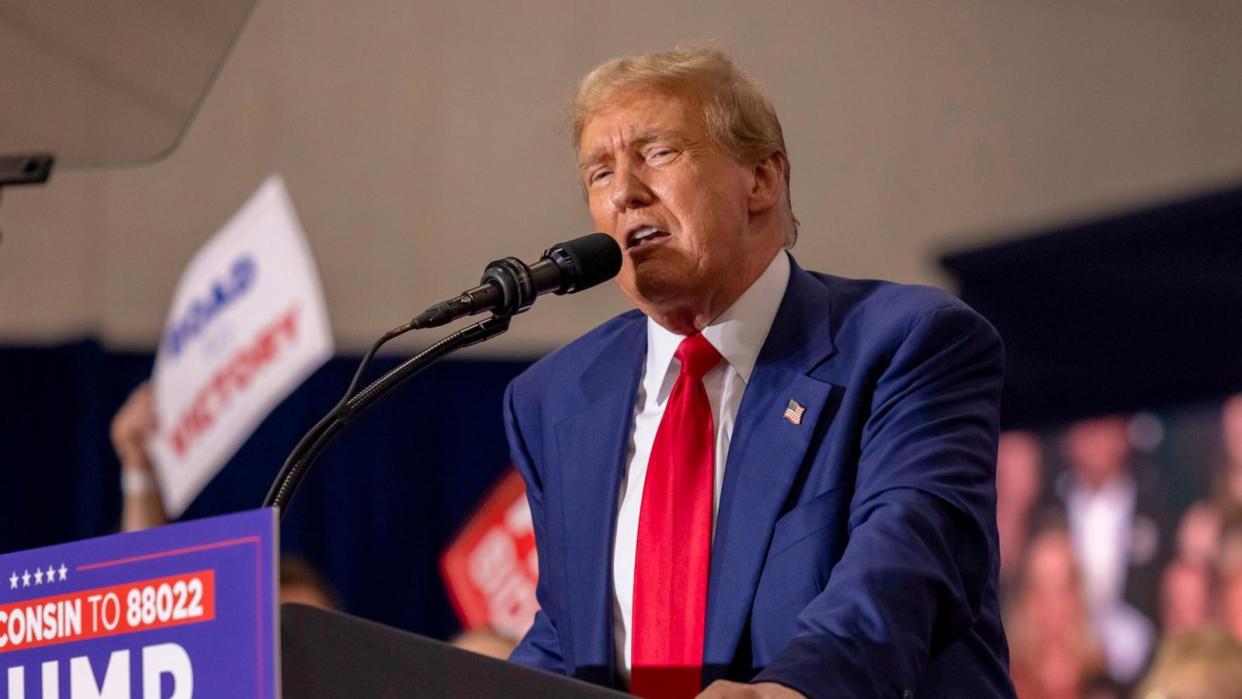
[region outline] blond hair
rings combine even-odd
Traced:
[[[1151,670],[1134,696],[1138,699],[1237,699],[1242,696],[1242,644],[1220,629],[1205,628],[1180,634],[1162,643]]]
[[[793,214],[790,196],[790,166],[781,126],[771,102],[756,82],[743,72],[729,56],[716,48],[697,46],[612,59],[596,67],[580,81],[575,91],[571,107],[573,147],[578,151],[586,123],[595,111],[622,89],[642,86],[689,100],[701,109],[704,126],[710,138],[737,161],[745,165],[755,165],[778,152],[783,160],[786,200],[790,222],[785,247],[791,247],[796,240],[799,223]]]

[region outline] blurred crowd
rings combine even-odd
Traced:
[[[1002,434],[998,458],[997,485],[1002,587],[1014,682],[1022,699],[1060,699],[1126,697],[1181,699],[1242,697],[1242,398],[1240,394],[1221,404],[1217,444],[1198,444],[1204,463],[1158,464],[1146,456],[1160,440],[1160,422],[1150,415],[1101,417],[1077,422],[1052,435],[1015,431]],[[1195,481],[1193,471],[1211,470],[1210,486],[1194,494],[1190,504],[1178,506],[1187,484]]]

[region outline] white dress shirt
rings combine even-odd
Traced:
[[[621,485],[613,554],[613,612],[616,655],[619,672],[628,685],[631,665],[631,623],[636,542],[643,489],[653,442],[667,402],[680,370],[674,354],[684,337],[671,332],[648,318],[647,356],[635,403],[634,418]],[[713,511],[713,532],[730,441],[742,396],[785,292],[790,273],[789,257],[782,251],[776,254],[762,274],[732,306],[700,332],[724,359],[703,377],[703,382],[711,405],[715,435]]]

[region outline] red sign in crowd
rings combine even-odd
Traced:
[[[479,510],[445,552],[441,561],[442,572],[451,598],[466,629],[488,628],[513,639],[521,638],[532,623],[538,605],[535,595],[538,567],[534,535],[530,512],[521,477],[511,470],[486,498]]]

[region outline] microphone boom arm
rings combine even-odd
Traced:
[[[443,357],[464,348],[480,343],[504,333],[509,328],[510,314],[497,314],[461,329],[445,337],[382,376],[340,404],[306,434],[290,453],[267,494],[262,506],[276,508],[282,519],[293,496],[306,474],[333,439],[374,403],[404,382]]]

